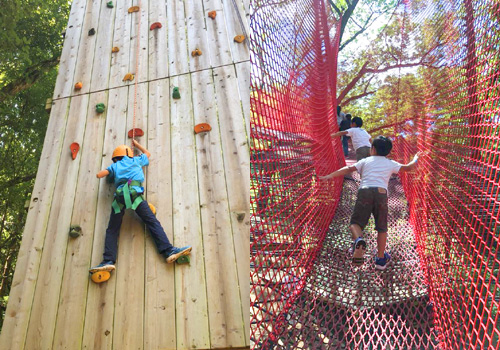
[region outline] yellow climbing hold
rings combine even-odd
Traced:
[[[119,52],[119,48],[117,47],[113,47],[112,49],[112,53],[116,53]]]
[[[193,57],[197,56],[201,56],[202,55],[202,51],[200,49],[196,48],[196,49],[192,51],[192,55]]]
[[[138,12],[140,8],[138,7],[140,6],[133,6],[128,9],[128,13]]]
[[[238,35],[234,37],[234,41],[240,43],[241,43],[245,40],[245,36],[243,35]]]
[[[132,81],[134,79],[134,75],[131,73],[127,73],[123,79],[123,81]]]

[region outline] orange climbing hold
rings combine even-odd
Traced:
[[[109,279],[111,275],[109,271],[98,271],[91,274],[91,278],[94,283],[101,283],[106,281],[109,280]]]
[[[78,143],[75,142],[70,145],[71,155],[72,153],[72,159],[75,160],[77,156],[78,150],[79,152],[80,147]]]
[[[197,124],[194,128],[195,134],[204,133],[206,133],[212,130],[211,126],[207,123],[200,123],[202,124]]]
[[[234,41],[240,43],[241,43],[245,40],[245,36],[243,35],[238,35],[234,37]]]
[[[209,11],[208,14],[209,17],[213,19],[215,19],[217,13],[215,12],[217,11]]]
[[[157,22],[153,23],[150,27],[151,32],[152,30],[162,28],[162,24],[160,22]]]
[[[134,79],[134,75],[131,73],[127,73],[123,79],[123,81],[132,81]]]
[[[202,51],[200,49],[196,48],[196,49],[192,51],[192,55],[193,57],[200,56],[202,55]]]
[[[138,7],[140,6],[133,6],[128,9],[128,13],[138,12],[140,8]]]
[[[134,129],[135,131],[135,137],[139,137],[144,135],[144,134],[143,130],[139,128],[135,128],[128,131],[128,136],[129,138],[133,138],[134,136]]]
[[[77,82],[74,87],[75,90],[79,90],[82,89],[83,85],[83,83],[81,82]]]
[[[112,49],[112,53],[116,53],[119,52],[120,49],[117,47],[113,47]]]

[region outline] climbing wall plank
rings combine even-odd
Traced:
[[[74,141],[82,145],[86,121],[86,115],[89,97],[87,94],[71,98],[68,122],[63,143],[63,148],[59,168],[64,170],[57,173],[56,185],[49,217],[38,277],[38,282],[35,291],[32,310],[26,340],[26,349],[51,349],[57,313],[62,276],[64,269],[65,255],[69,236],[68,234],[74,202],[77,179],[81,157],[80,152],[74,161],[71,156],[70,146]]]
[[[232,59],[230,45],[230,39],[228,36],[225,20],[226,21],[223,11],[221,0],[208,0],[204,2],[205,12],[205,18],[207,30],[208,49],[208,53],[212,67],[216,67],[232,63]],[[216,11],[216,15],[215,19],[211,19],[207,13],[211,11]]]
[[[138,349],[143,347],[144,285],[145,226],[138,216],[131,210],[127,210],[124,217],[118,244],[118,259],[116,265],[116,288],[115,315],[113,349]],[[137,84],[137,109],[135,119],[135,127],[144,130],[144,136],[136,139],[147,149],[147,136],[148,84]],[[129,86],[129,91],[127,121],[127,131],[133,128],[134,112],[134,86]],[[126,144],[130,145],[131,139],[127,139]],[[155,251],[147,253],[155,254]]]
[[[153,30],[149,30],[149,80],[153,80],[168,77],[168,59],[167,32],[168,28],[167,23],[167,12],[166,5],[164,1],[151,0],[149,11],[149,25],[158,22],[162,25],[162,28]]]
[[[140,6],[140,11],[130,14],[132,20],[130,50],[130,70],[136,75],[135,79],[139,82],[144,82],[148,80],[148,65],[149,59],[148,59],[149,23],[148,16],[149,18],[149,1],[147,0],[139,1],[141,0],[134,0],[133,6]],[[138,59],[138,65],[136,64]]]
[[[170,114],[169,79],[163,79],[149,83],[148,147],[151,153],[150,165],[147,169],[147,200],[157,208],[157,217],[171,242],[173,241],[172,220],[172,185],[170,135]],[[160,349],[176,349],[175,297],[174,265],[166,263],[165,258],[156,253],[156,248],[152,239],[148,237],[146,241],[146,269],[145,292],[145,331],[144,348],[153,350]]]
[[[113,42],[112,47],[118,47],[120,51],[112,54],[110,78],[109,87],[112,88],[122,86],[127,84],[130,82],[122,82],[125,74],[129,73],[131,69],[129,65],[130,61],[131,45],[130,41],[131,31],[132,15],[136,15],[136,13],[130,14],[129,15],[128,10],[132,5],[132,0],[121,0],[116,2],[116,11],[114,31]]]
[[[238,103],[224,103],[233,99],[231,93],[238,90],[238,83],[233,65],[214,69],[215,88],[218,102],[219,119],[226,176],[228,197],[232,220],[233,233],[241,297],[243,307],[245,326],[245,332],[249,331],[250,308],[249,303],[249,263],[250,259],[249,252],[250,241],[249,236],[249,200],[250,196],[249,161],[249,151],[241,107]],[[248,332],[245,338],[249,343]]]
[[[222,154],[220,134],[218,125],[216,100],[211,69],[192,74],[192,84],[195,124],[208,123],[213,127],[211,132],[196,135],[196,143],[201,214],[202,218],[203,244],[205,258],[208,307],[208,311],[210,326],[211,348],[245,347],[245,334],[237,271],[230,216]]]
[[[59,63],[59,70],[53,95],[53,99],[56,99],[70,96],[74,90],[73,89],[73,80],[80,40],[87,0],[74,0],[71,8],[68,26],[67,25],[63,49],[61,55],[61,59]]]
[[[107,91],[90,94],[87,116],[87,124],[83,141],[80,150],[81,157],[80,170],[78,175],[76,192],[70,225],[79,225],[83,231],[79,238],[69,238],[64,269],[54,340],[52,349],[80,349],[82,340],[86,302],[89,280],[89,275],[88,271],[94,234],[94,229],[99,185],[99,181],[95,175],[101,168],[101,157],[95,157],[102,153],[104,138],[104,130],[106,122],[106,114],[96,114],[95,104],[107,101]]]
[[[114,339],[113,324],[116,281],[116,273],[112,272],[110,279],[105,283],[97,284],[89,282],[88,289],[82,349],[110,350]],[[106,123],[103,149],[102,153],[100,170],[105,169],[112,163],[111,156],[116,147],[125,142],[126,126],[125,122],[127,115],[127,105],[123,102],[128,100],[128,86],[116,89],[110,90],[106,114]],[[99,191],[93,236],[91,266],[95,266],[102,261],[104,249],[105,233],[111,211],[111,204],[113,200],[114,184],[109,184],[103,178],[99,182]]]
[[[235,65],[237,76],[240,96],[245,122],[247,137],[249,137],[250,133],[250,61],[245,61],[247,62],[242,62]]]
[[[93,0],[87,2],[85,16],[78,50],[76,66],[75,72],[73,80],[73,85],[80,81],[84,86],[79,90],[74,91],[73,95],[87,93],[90,91],[92,71],[95,51],[97,36],[96,34],[99,32],[99,15],[101,7],[101,0]],[[95,31],[95,35],[89,35],[89,31],[93,29]]]
[[[200,224],[200,210],[198,194],[195,142],[194,138],[193,109],[189,74],[171,78],[171,88],[178,85],[181,95],[181,99],[171,101],[172,172],[173,196],[173,223],[174,235],[173,244],[178,247],[192,245],[193,249],[190,265],[179,265],[175,267],[177,344],[177,348],[181,349],[192,348],[210,348],[206,289],[199,286],[205,286],[205,269],[203,257],[203,251],[202,236]]]
[[[188,60],[189,60],[187,43],[185,17],[184,1],[176,0],[171,2],[167,8],[168,36],[168,46],[169,72],[170,76],[173,76],[185,73],[189,71],[189,67]]]
[[[245,14],[241,6],[235,8],[232,1],[222,1],[223,6],[228,36],[230,40],[230,46],[232,54],[233,60],[234,63],[245,61],[249,59],[249,50],[248,46],[246,42],[238,43],[233,40],[236,35],[244,35],[244,28],[247,34],[250,33],[247,26],[245,18]],[[243,29],[240,22],[238,16],[239,14],[243,22]]]
[[[0,350],[17,349],[23,349],[29,321],[35,288],[39,271],[41,257],[44,245],[45,234],[52,203],[53,194],[58,170],[68,114],[69,98],[54,101],[51,112],[39,165],[35,185],[32,192],[29,210],[23,234],[23,238],[17,259],[16,268],[11,288],[9,300],[5,314],[5,318],[0,336]]]
[[[194,0],[190,1],[186,1],[185,6],[187,26],[188,36],[188,51],[190,55],[190,72],[197,71],[211,67],[210,66],[210,56],[208,53],[207,35],[205,21],[206,16],[204,12],[202,0]],[[191,52],[196,49],[200,49],[203,55],[193,57]]]
[[[91,91],[97,91],[105,89],[108,87],[112,56],[114,57],[117,54],[111,52],[113,45],[113,33],[116,11],[116,7],[110,8],[106,6],[107,1],[101,1],[101,7],[98,26],[98,30],[96,34],[96,53],[94,56],[93,69],[92,67]]]

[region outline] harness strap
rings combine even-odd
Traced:
[[[130,180],[123,183],[123,187],[120,188],[115,191],[115,198],[112,204],[112,207],[115,213],[116,214],[120,213],[123,208],[135,210],[142,201],[144,201],[142,194],[138,194],[136,190],[132,187],[134,186],[141,187],[141,182],[134,180]],[[117,199],[123,198],[124,203],[123,203]],[[120,184],[118,187],[122,185]]]

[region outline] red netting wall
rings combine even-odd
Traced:
[[[499,187],[500,115],[498,104],[500,89],[499,74],[500,4],[489,1],[406,1],[397,12],[401,22],[401,62],[408,59],[405,54],[431,47],[423,66],[408,72],[402,69],[395,88],[398,92],[393,109],[387,114],[388,126],[372,132],[372,137],[382,134],[392,136],[395,145],[390,157],[406,164],[417,150],[426,152],[414,172],[392,177],[389,183],[389,231],[388,248],[394,260],[385,272],[375,271],[372,261],[376,240],[372,221],[366,230],[368,262],[358,269],[351,265],[348,249],[351,244],[348,224],[359,184],[359,175],[328,182],[316,182],[316,175],[330,172],[345,165],[339,140],[330,141],[329,133],[337,129],[334,113],[335,103],[336,22],[322,0],[297,0],[276,2],[254,2],[252,28],[251,110],[252,114],[251,179],[251,342],[255,349],[500,349],[498,272],[500,265]],[[404,79],[408,73],[419,79]]]

